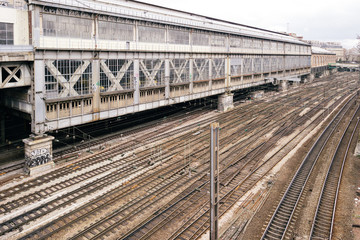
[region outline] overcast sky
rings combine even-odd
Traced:
[[[207,0],[138,0],[141,1],[198,14],[235,22],[247,25],[278,31],[288,31],[304,37],[304,39],[309,40],[330,41],[341,42],[344,48],[349,48],[353,47],[357,44],[356,36],[360,34],[360,0],[261,0],[219,0],[215,1]]]

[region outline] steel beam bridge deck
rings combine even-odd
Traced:
[[[48,131],[86,123],[168,105],[264,84],[274,79],[285,79],[289,77],[310,75],[311,61],[311,46],[287,35],[193,14],[133,1],[120,1],[112,2],[88,0],[73,1],[69,0],[28,0],[28,10],[29,18],[22,19],[23,22],[13,24],[24,24],[29,27],[32,58],[25,67],[22,62],[11,62],[27,73],[26,85],[30,89],[27,93],[31,110],[26,110],[32,117],[32,132],[40,135]],[[7,66],[8,62],[1,62],[0,67],[13,74]],[[0,7],[0,14],[5,12],[4,7]]]

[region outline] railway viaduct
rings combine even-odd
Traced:
[[[29,168],[44,164],[51,164],[53,137],[45,135],[49,131],[64,128],[201,98],[213,95],[219,95],[219,108],[224,111],[232,105],[232,91],[273,82],[299,81],[309,77],[311,72],[311,46],[288,35],[266,30],[133,1],[73,0],[38,0],[18,1],[0,0],[0,96],[1,104],[31,120],[31,137],[24,139],[26,163]]]

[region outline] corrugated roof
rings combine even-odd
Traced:
[[[58,0],[29,0],[29,3],[45,5],[56,5],[79,8],[86,11],[96,12],[130,18],[160,23],[187,27],[212,31],[253,37],[293,43],[304,45],[308,45],[308,44],[286,34],[244,25],[228,21],[213,18],[191,13],[140,2],[139,1],[123,0]]]

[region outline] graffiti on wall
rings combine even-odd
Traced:
[[[48,149],[37,149],[33,151],[32,151],[30,155],[26,156],[25,157],[25,162],[26,166],[31,167],[35,167],[46,163],[50,161],[51,161],[51,157],[50,153]]]

